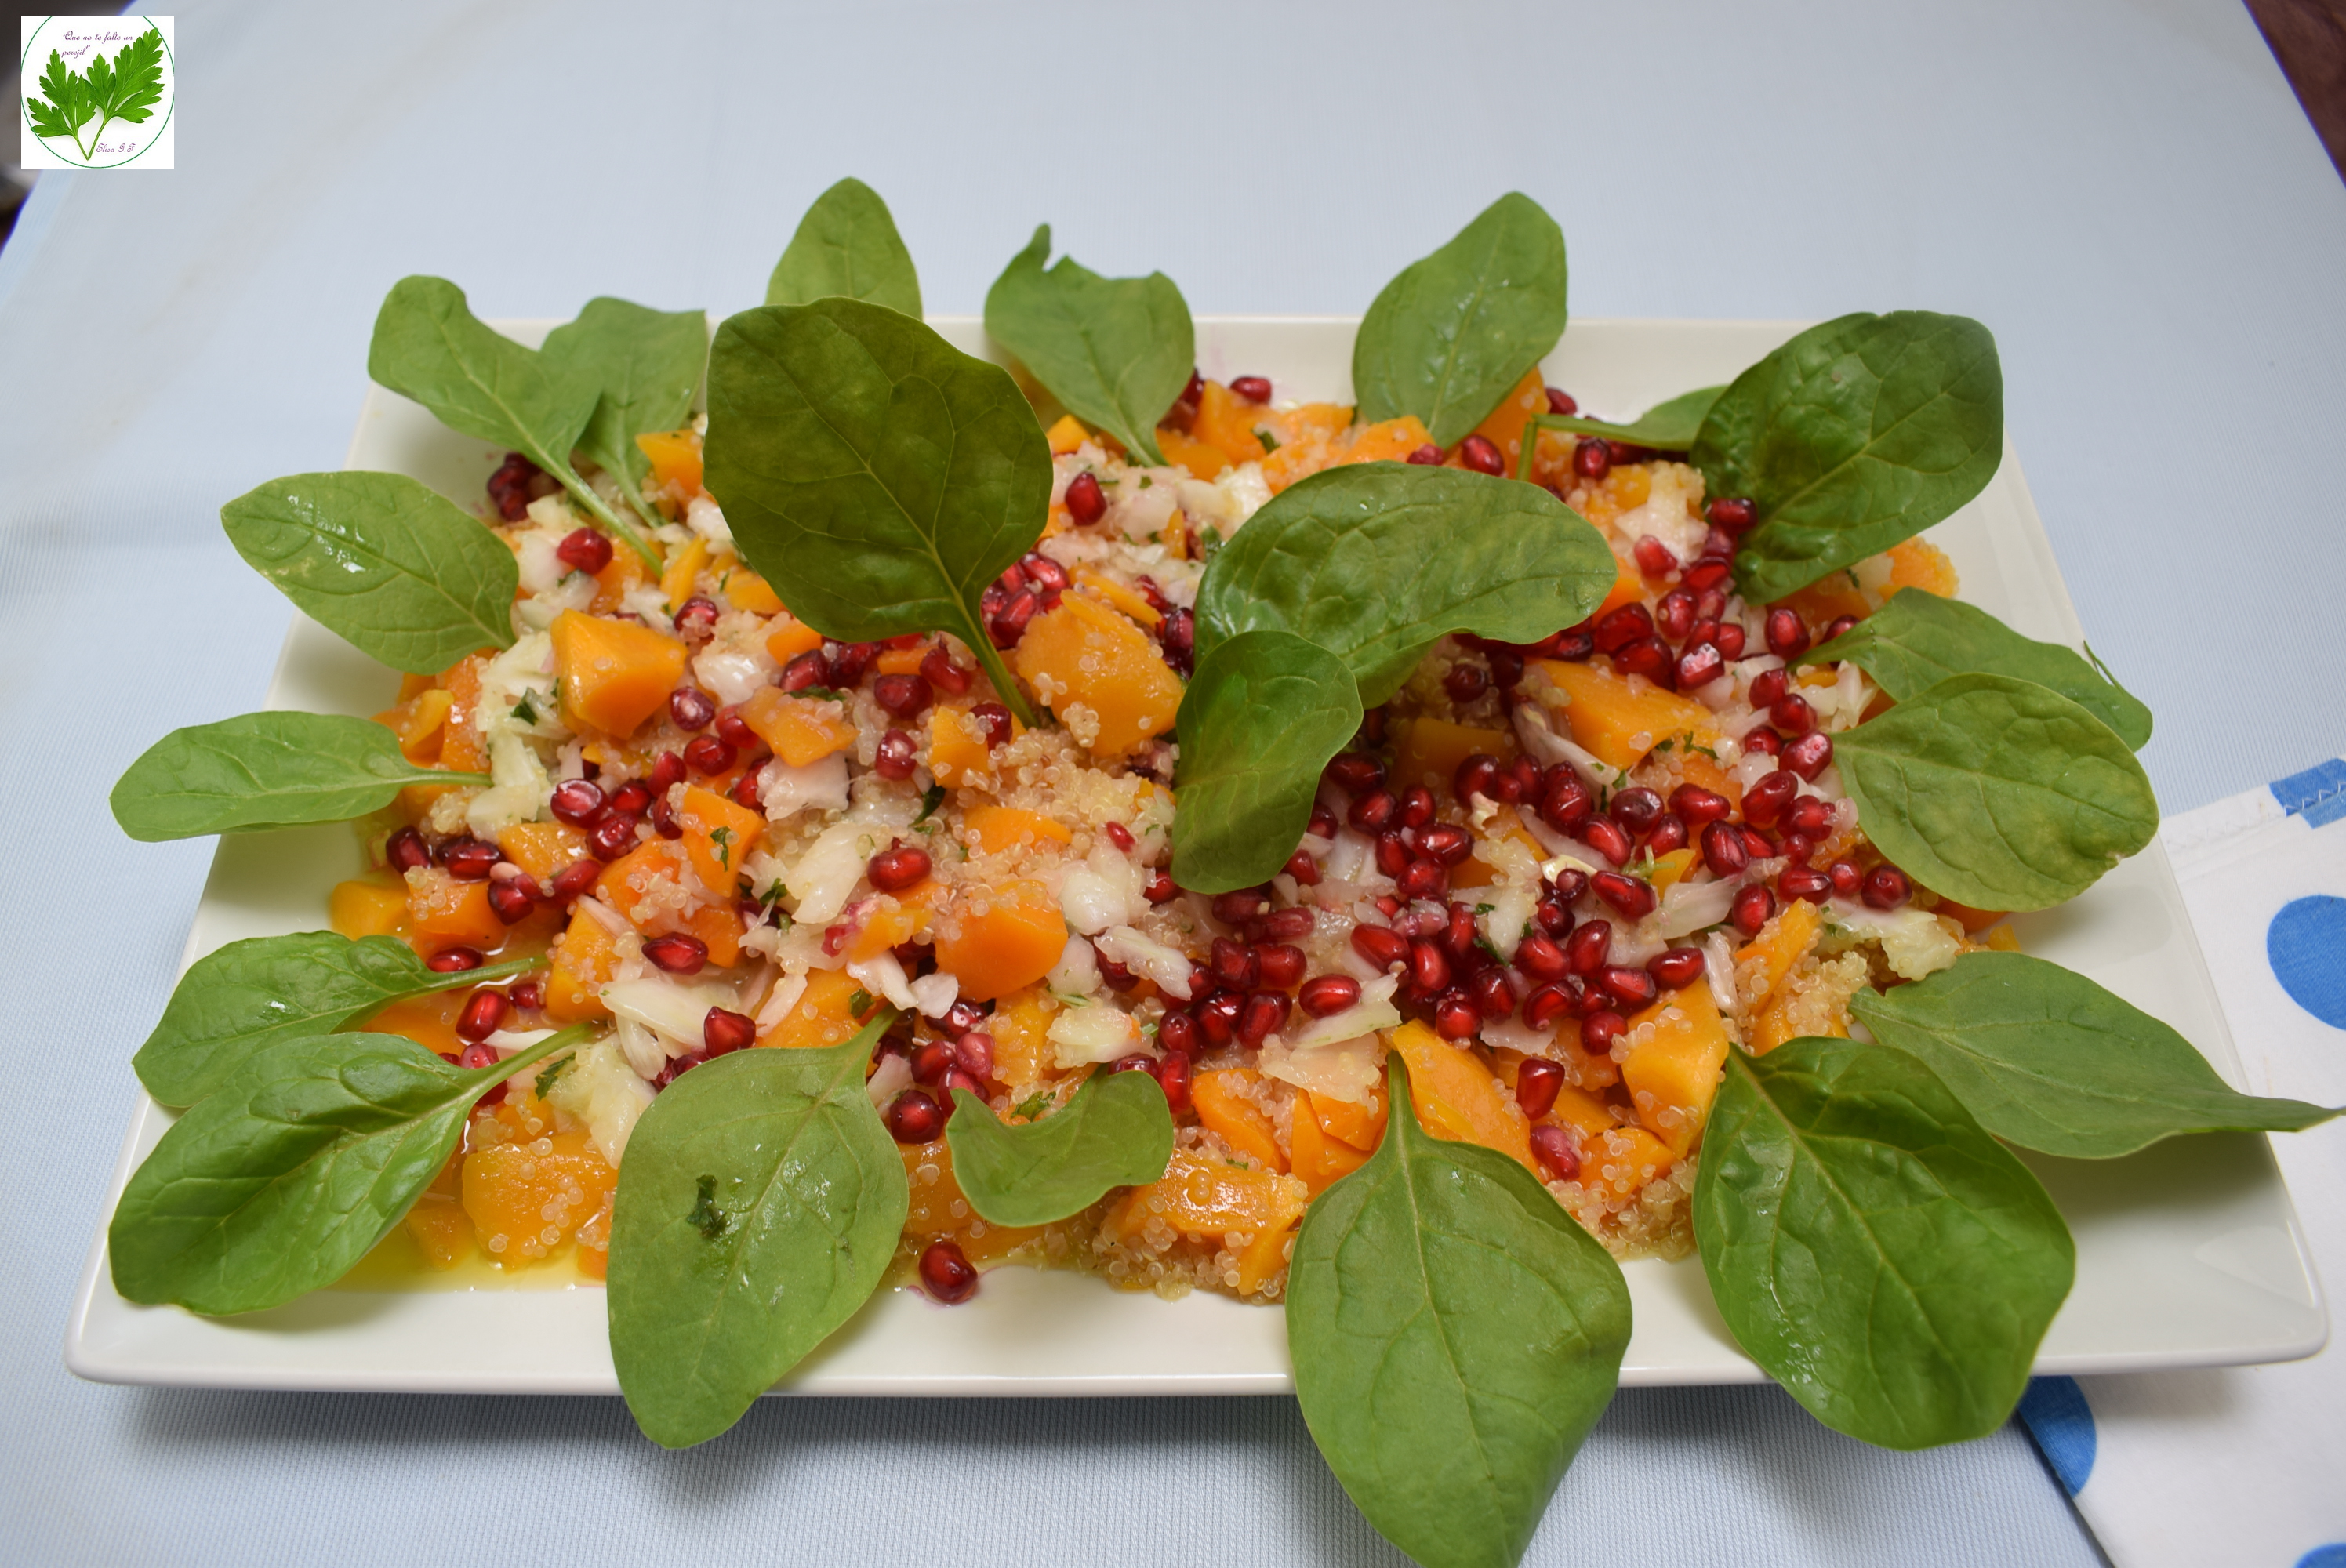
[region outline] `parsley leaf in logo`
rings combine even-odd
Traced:
[[[85,163],[94,158],[106,128],[116,119],[139,125],[148,119],[163,94],[163,44],[160,32],[150,24],[148,30],[123,47],[112,59],[94,55],[85,74],[68,71],[60,54],[54,50],[40,84],[44,97],[26,100],[36,135],[42,137],[64,137],[72,140]],[[96,117],[97,128],[84,144],[79,128]]]

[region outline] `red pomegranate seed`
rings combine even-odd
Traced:
[[[702,735],[696,738],[686,746],[683,755],[685,761],[693,771],[708,777],[727,771],[738,758],[736,748],[729,743],[715,736]]]
[[[468,838],[448,840],[438,850],[438,859],[451,876],[460,881],[479,881],[486,879],[502,858],[502,851],[494,844]]]
[[[1788,867],[1778,877],[1778,888],[1788,898],[1822,903],[1831,897],[1832,890],[1829,875],[1811,867],[1796,865]]]
[[[1603,972],[1601,982],[1604,990],[1626,1008],[1641,1009],[1652,1003],[1658,995],[1658,986],[1654,975],[1643,970],[1613,965]]]
[[[1712,640],[1725,658],[1731,661],[1741,658],[1745,652],[1747,641],[1745,630],[1741,625],[1732,622],[1723,622]]]
[[[1216,937],[1211,941],[1208,966],[1214,979],[1221,985],[1239,990],[1251,990],[1260,981],[1260,963],[1254,952],[1242,943],[1225,937]]]
[[[1889,865],[1879,865],[1866,874],[1862,886],[1862,898],[1865,905],[1881,910],[1895,909],[1908,901],[1912,891],[1911,881],[1902,871]]]
[[[1641,677],[1658,686],[1668,688],[1676,679],[1676,657],[1667,643],[1657,636],[1630,644],[1613,656],[1616,670],[1622,675]]]
[[[1656,627],[1650,612],[1641,603],[1631,603],[1613,611],[1595,623],[1591,634],[1596,650],[1610,655],[1655,634]]]
[[[1617,792],[1608,804],[1607,812],[1613,820],[1629,832],[1641,836],[1651,830],[1662,814],[1664,808],[1662,798],[1655,790],[1641,787],[1634,787]]]
[[[1827,868],[1827,875],[1837,896],[1850,898],[1858,896],[1864,882],[1864,872],[1852,861],[1840,859]]]
[[[1237,1033],[1241,1043],[1250,1047],[1260,1046],[1268,1036],[1280,1029],[1286,1023],[1292,1006],[1292,1000],[1284,991],[1255,991],[1246,998],[1241,1011]]]
[[[474,1071],[497,1065],[502,1059],[495,1048],[480,1043],[466,1045],[454,1060],[457,1064],[468,1071]],[[493,1104],[503,1097],[501,1093],[485,1102]],[[501,1092],[505,1086],[500,1083],[496,1087]]]
[[[1744,792],[1743,813],[1747,822],[1762,827],[1772,825],[1797,795],[1800,780],[1797,774],[1787,769],[1779,769],[1763,776]]]
[[[1609,1008],[1600,1008],[1586,1014],[1582,1021],[1582,1043],[1584,1050],[1591,1055],[1608,1054],[1614,1044],[1627,1028],[1627,1018]],[[1626,972],[1642,976],[1642,972]]]
[[[1485,754],[1474,753],[1468,756],[1454,771],[1453,780],[1454,796],[1462,804],[1477,793],[1489,799],[1492,781],[1498,774],[1499,765],[1496,759]]]
[[[606,807],[605,792],[596,782],[585,779],[565,780],[553,790],[550,804],[552,814],[562,822],[581,826],[590,823]]]
[[[556,556],[565,565],[591,575],[598,574],[608,565],[613,555],[613,545],[609,538],[592,528],[582,526],[566,535],[556,548]]]
[[[516,1010],[533,1012],[542,1010],[545,1004],[545,983],[543,980],[532,978],[515,982],[508,993],[511,1003]]]
[[[661,794],[653,798],[648,814],[649,820],[656,831],[664,839],[676,840],[681,838],[683,830],[667,795]]]
[[[964,695],[972,684],[973,671],[954,660],[944,644],[939,643],[933,646],[923,657],[919,668],[920,675],[934,687],[953,695]]]
[[[1143,891],[1143,896],[1150,904],[1161,906],[1171,901],[1179,895],[1181,891],[1168,871],[1159,871],[1153,873]]]
[[[1188,1056],[1173,1053],[1153,1064],[1153,1074],[1166,1096],[1169,1109],[1177,1116],[1188,1115],[1192,1108],[1193,1064]]]
[[[1633,547],[1632,554],[1642,573],[1647,576],[1660,577],[1678,569],[1681,564],[1678,556],[1658,539],[1649,535],[1639,538]]]
[[[687,769],[683,758],[674,750],[662,750],[657,757],[648,780],[648,793],[654,797],[664,795],[687,778]]]
[[[1680,784],[1671,794],[1669,800],[1671,809],[1691,825],[1702,825],[1724,820],[1733,809],[1732,803],[1723,795],[1693,784]]]
[[[1440,861],[1425,857],[1418,857],[1409,861],[1396,879],[1397,890],[1402,896],[1410,900],[1439,900],[1448,891],[1448,871]]]
[[[1791,864],[1806,864],[1815,846],[1810,840],[1799,833],[1786,832],[1778,846],[1779,852]]]
[[[1704,952],[1698,948],[1681,947],[1668,950],[1649,962],[1647,970],[1660,984],[1675,989],[1686,987],[1702,977],[1707,966]]]
[[[975,722],[983,732],[989,749],[997,748],[1014,738],[1014,728],[1012,717],[1007,708],[999,702],[988,701],[974,705],[968,711],[970,718]]]
[[[495,881],[489,886],[487,897],[493,911],[503,924],[511,926],[527,918],[536,909],[536,883],[525,878]]]
[[[1835,618],[1828,624],[1819,639],[1821,643],[1831,642],[1845,635],[1860,624],[1860,617],[1845,615]]]
[[[1748,937],[1756,936],[1776,911],[1774,897],[1766,887],[1755,885],[1743,888],[1736,894],[1731,907],[1730,919],[1739,932]]]
[[[1374,843],[1374,858],[1379,870],[1384,876],[1398,878],[1412,861],[1412,855],[1403,835],[1397,830],[1389,830],[1377,835]]]
[[[1815,721],[1814,709],[1804,697],[1794,693],[1786,695],[1772,704],[1770,709],[1770,719],[1773,726],[1788,737],[1802,736],[1814,728]]]
[[[1573,1182],[1580,1176],[1581,1164],[1570,1133],[1562,1127],[1552,1125],[1540,1125],[1530,1129],[1529,1139],[1535,1158],[1546,1171],[1551,1181]]]
[[[1196,1018],[1185,1011],[1168,1012],[1159,1022],[1158,1043],[1167,1050],[1186,1057],[1201,1054],[1206,1046]]]
[[[710,636],[719,616],[719,610],[713,601],[704,596],[695,596],[685,602],[673,615],[672,623],[675,629],[687,637],[699,638]]]
[[[1209,906],[1214,918],[1225,925],[1239,926],[1268,912],[1270,906],[1269,889],[1260,886],[1215,895]]]
[[[1831,804],[1820,797],[1805,796],[1798,799],[1787,809],[1781,820],[1786,831],[1800,834],[1813,840],[1823,839],[1830,830],[1833,813]]]
[[[1748,498],[1733,497],[1719,497],[1708,502],[1705,514],[1706,519],[1712,525],[1733,531],[1739,531],[1752,526],[1757,520],[1756,503]]]
[[[1578,406],[1574,397],[1558,388],[1549,385],[1545,391],[1550,412],[1567,417],[1576,415],[1578,412]]]
[[[1684,580],[1688,588],[1698,592],[1719,589],[1732,573],[1731,562],[1722,558],[1705,556],[1686,570]]]
[[[1650,884],[1637,878],[1608,871],[1596,873],[1592,879],[1592,886],[1600,898],[1628,920],[1639,920],[1657,907],[1657,898]]]
[[[898,718],[909,719],[926,710],[933,700],[930,683],[923,676],[892,674],[880,676],[873,684],[873,698],[882,709]]]
[[[461,1039],[476,1044],[502,1027],[510,1007],[509,998],[501,992],[484,989],[476,992],[467,1000],[454,1025],[454,1031]]]
[[[1459,991],[1449,991],[1443,993],[1435,1003],[1434,1018],[1436,1031],[1443,1039],[1461,1040],[1474,1036],[1481,1025],[1482,1015],[1473,1001]]]
[[[1545,1030],[1571,1011],[1580,995],[1577,979],[1571,979],[1540,986],[1526,997],[1523,1004],[1523,1014],[1525,1024],[1535,1030]]]
[[[988,1008],[964,998],[958,1000],[949,1007],[940,1021],[944,1028],[956,1034],[966,1033],[978,1029],[987,1014]]]
[[[1609,921],[1591,920],[1577,927],[1565,943],[1568,964],[1575,973],[1586,977],[1595,976],[1605,967],[1612,933]]]
[[[750,764],[741,776],[737,779],[729,794],[735,802],[753,811],[763,812],[762,781],[766,765],[773,759],[765,755]]]
[[[1365,832],[1376,833],[1394,825],[1399,810],[1399,802],[1390,791],[1380,789],[1355,799],[1348,809],[1347,819],[1351,826]]]
[[[1789,688],[1789,676],[1786,670],[1779,668],[1763,671],[1753,677],[1747,691],[1747,699],[1755,709],[1769,709],[1787,695]]]
[[[1072,580],[1065,567],[1052,558],[1036,552],[1031,552],[1021,559],[1020,565],[1029,585],[1041,594],[1063,592],[1072,585]]]
[[[1393,932],[1382,927],[1360,925],[1353,928],[1350,940],[1352,948],[1362,959],[1380,971],[1390,972],[1396,965],[1409,962],[1412,957],[1409,942]]]
[[[1515,966],[1528,978],[1536,983],[1546,983],[1561,979],[1570,968],[1564,950],[1555,940],[1536,932],[1523,938],[1517,947],[1514,960]]]
[[[1566,1076],[1561,1064],[1533,1056],[1520,1064],[1515,1085],[1515,1095],[1518,1105],[1527,1118],[1535,1121],[1552,1108]]]
[[[1064,503],[1073,521],[1079,525],[1087,526],[1098,524],[1106,514],[1107,502],[1102,487],[1094,473],[1087,471],[1070,479],[1064,494]]]
[[[1664,595],[1655,612],[1658,628],[1662,636],[1672,642],[1688,640],[1696,621],[1696,601],[1693,594],[1683,588],[1676,588]]]
[[[551,886],[551,895],[556,901],[567,902],[592,888],[602,873],[602,864],[595,859],[583,859],[572,862],[556,874]]]
[[[1833,754],[1833,745],[1831,736],[1821,731],[1812,731],[1785,744],[1781,756],[1784,767],[1804,779],[1812,780],[1831,763]]]
[[[873,855],[867,864],[867,874],[874,888],[892,894],[911,889],[927,879],[932,870],[931,858],[925,850],[911,846],[898,846]]]
[[[1408,464],[1422,465],[1441,465],[1443,454],[1440,447],[1428,442],[1413,450],[1404,460]]]
[[[1011,596],[989,621],[988,633],[997,647],[1006,649],[1015,646],[1035,616],[1041,608],[1041,599],[1030,589],[1022,588]]]
[[[933,1087],[941,1084],[957,1064],[951,1043],[934,1039],[916,1047],[910,1057],[910,1064],[915,1082]]]
[[[1766,834],[1746,825],[1741,830],[1748,854],[1754,860],[1762,860],[1777,852],[1773,843]]]
[[[1504,690],[1512,690],[1520,683],[1525,668],[1523,657],[1510,648],[1493,648],[1485,656],[1490,667],[1493,684]]]
[[[1433,941],[1419,938],[1409,943],[1409,981],[1419,992],[1430,995],[1443,991],[1449,985],[1453,972],[1449,956]]]
[[[1689,833],[1685,820],[1674,814],[1665,814],[1647,835],[1646,840],[1648,852],[1658,857],[1685,847],[1689,842]]]
[[[1323,776],[1356,798],[1381,788],[1384,781],[1386,769],[1374,759],[1359,752],[1349,751],[1338,754],[1323,768]]]
[[[1214,1046],[1227,1045],[1234,1040],[1245,997],[1237,992],[1216,991],[1205,998],[1195,1010],[1200,1029],[1208,1042]]]
[[[1323,1018],[1343,1012],[1358,1003],[1362,988],[1357,981],[1347,975],[1323,974],[1306,981],[1298,994],[1298,1003],[1304,1013],[1314,1018]]]
[[[892,728],[883,733],[877,746],[873,769],[885,779],[899,781],[908,779],[913,776],[917,761],[916,744],[909,734],[903,729]]]
[[[980,1277],[957,1243],[944,1238],[932,1243],[921,1252],[917,1265],[922,1283],[931,1296],[945,1305],[958,1305],[970,1299],[978,1290]],[[898,1141],[911,1143],[930,1141],[897,1133]],[[896,1125],[892,1122],[891,1132],[896,1132]]]
[[[914,1088],[903,1091],[891,1100],[883,1113],[883,1119],[892,1136],[901,1144],[922,1144],[933,1141],[943,1134],[945,1116],[937,1100],[924,1090]]]
[[[606,817],[586,830],[587,850],[597,859],[606,862],[617,860],[633,850],[638,840],[638,819],[615,812]]]
[[[1274,989],[1290,990],[1300,983],[1306,972],[1307,961],[1301,949],[1284,942],[1262,944],[1253,950],[1262,984]]]
[[[1498,447],[1487,438],[1476,433],[1469,433],[1460,443],[1458,453],[1462,464],[1466,468],[1490,475],[1500,475],[1505,472],[1504,459]]]
[[[1618,867],[1627,863],[1631,855],[1632,846],[1629,837],[1621,828],[1607,819],[1593,817],[1579,826],[1577,835],[1580,840],[1601,854],[1612,866]]]
[[[1610,452],[1606,443],[1601,439],[1583,438],[1576,443],[1573,459],[1573,471],[1578,477],[1592,481],[1600,481],[1606,477],[1611,465]]]
[[[1443,678],[1443,688],[1453,700],[1461,705],[1470,704],[1484,694],[1489,684],[1488,675],[1482,666],[1462,662],[1452,667]]]
[[[1332,840],[1338,831],[1338,824],[1333,813],[1323,805],[1315,805],[1307,826],[1307,832],[1322,839]]]
[[[1780,738],[1770,729],[1760,728],[1744,736],[1741,743],[1746,755],[1779,756],[1783,747]]]
[[[609,797],[609,807],[614,813],[638,818],[648,809],[652,797],[652,791],[644,781],[631,780],[619,786]]]
[[[430,848],[421,834],[413,827],[403,827],[390,834],[385,846],[385,860],[390,868],[403,872],[429,866],[432,857]]]
[[[740,1013],[719,1007],[711,1007],[705,1015],[703,1026],[704,1057],[712,1058],[753,1045],[756,1038],[756,1024],[752,1018]]]
[[[1399,797],[1399,821],[1403,828],[1413,830],[1424,828],[1433,821],[1437,804],[1431,790],[1422,785],[1413,785],[1404,789]]]
[[[678,933],[672,933],[648,939],[643,945],[643,953],[647,960],[666,972],[689,975],[699,972],[706,964],[708,953],[706,944],[699,938]]]
[[[785,692],[800,692],[810,688],[832,687],[833,676],[830,662],[822,652],[818,649],[797,654],[784,665],[778,683]]]
[[[1229,392],[1248,402],[1259,405],[1269,403],[1272,394],[1272,385],[1269,379],[1261,376],[1247,375],[1233,378],[1228,384]]]
[[[1700,849],[1704,862],[1715,877],[1724,880],[1737,876],[1745,870],[1750,858],[1740,830],[1731,824],[1715,820],[1705,825],[1700,839]]]
[[[1594,807],[1594,797],[1578,777],[1568,775],[1550,782],[1540,797],[1538,813],[1543,821],[1560,831],[1570,832],[1590,820]]]
[[[1494,1021],[1509,1016],[1515,1011],[1515,998],[1502,969],[1487,968],[1477,972],[1467,981],[1465,990],[1484,1019]]]
[[[1769,611],[1764,627],[1766,644],[1771,653],[1789,661],[1806,650],[1810,645],[1809,634],[1798,612],[1786,606]]]

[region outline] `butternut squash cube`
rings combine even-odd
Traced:
[[[1391,776],[1394,790],[1421,784],[1438,791],[1449,788],[1461,764],[1470,756],[1479,753],[1504,759],[1515,749],[1512,731],[1464,725],[1436,718],[1424,716],[1396,721],[1392,727],[1395,758]]]
[[[382,871],[337,884],[331,892],[329,901],[329,924],[337,933],[352,940],[373,934],[397,935],[410,914],[405,882],[393,872]]]
[[[1251,1069],[1239,1068],[1198,1074],[1192,1082],[1192,1100],[1200,1123],[1220,1137],[1236,1156],[1263,1168],[1284,1174],[1290,1163],[1280,1149],[1270,1120],[1250,1097],[1250,1092],[1260,1081],[1260,1074]]]
[[[957,903],[940,918],[936,926],[935,950],[938,968],[957,977],[962,996],[979,1001],[996,999],[1042,980],[1057,962],[1066,947],[1067,932],[1060,906],[1041,883],[1023,881],[984,892],[986,902],[982,911],[967,902]]]
[[[1412,1020],[1387,1033],[1389,1047],[1401,1053],[1409,1068],[1412,1100],[1421,1125],[1433,1136],[1480,1145],[1513,1157],[1530,1169],[1533,1166],[1526,1123],[1519,1109],[1502,1095],[1498,1081],[1472,1053],[1447,1043],[1424,1025]]]
[[[600,988],[613,978],[617,960],[615,937],[597,919],[583,910],[574,913],[566,930],[549,953],[552,966],[547,978],[546,1009],[548,1018],[560,1024],[608,1016],[608,1011],[599,998]]]
[[[1222,383],[1208,380],[1204,384],[1198,412],[1192,423],[1192,438],[1219,451],[1233,465],[1260,461],[1266,453],[1254,427],[1264,417],[1258,406],[1236,396]]]
[[[1731,1043],[1707,982],[1699,981],[1663,998],[1631,1020],[1631,1034],[1650,1024],[1653,1033],[1634,1048],[1620,1069],[1641,1123],[1678,1158],[1684,1158],[1699,1140]]]
[[[766,828],[764,816],[699,786],[687,786],[677,819],[689,860],[704,889],[719,899],[731,899],[735,894],[740,867]]]
[[[882,1004],[842,970],[811,970],[806,989],[774,1028],[758,1041],[761,1047],[811,1048],[833,1045],[849,1039]]]
[[[688,652],[681,641],[646,626],[607,619],[576,611],[565,611],[556,618],[551,631],[563,708],[573,728],[598,730],[618,738],[630,734],[666,702],[684,674]]]
[[[1259,1236],[1270,1230],[1282,1232],[1300,1217],[1309,1197],[1304,1184],[1293,1176],[1232,1165],[1198,1151],[1176,1147],[1170,1157],[1166,1175],[1155,1183],[1135,1188],[1110,1211],[1106,1228],[1120,1238],[1136,1235],[1153,1218],[1162,1218],[1180,1234],[1193,1237],[1218,1238],[1235,1232]]]
[[[1314,1199],[1335,1181],[1363,1166],[1369,1155],[1328,1135],[1311,1106],[1308,1094],[1298,1094],[1290,1115],[1291,1173],[1303,1181]]]
[[[1073,839],[1071,830],[1050,818],[1027,810],[989,803],[969,806],[964,812],[964,829],[976,838],[978,849],[986,853],[997,853],[1024,843],[1040,845],[1045,843],[1069,844]]]
[[[1077,706],[1088,710],[1096,728],[1086,737],[1079,726],[1071,725],[1096,758],[1121,759],[1148,738],[1171,728],[1184,691],[1181,681],[1163,661],[1153,640],[1130,621],[1102,604],[1080,595],[1067,595],[1056,607],[1035,617],[1014,654],[1015,672],[1040,694],[1047,690],[1046,705],[1065,721]]]
[[[858,732],[843,704],[827,699],[790,695],[773,686],[760,687],[740,709],[741,718],[789,767],[804,767],[853,746]]]
[[[1568,701],[1562,715],[1575,742],[1610,766],[1626,770],[1634,766],[1665,738],[1714,747],[1719,737],[1714,714],[1703,704],[1641,681],[1636,685],[1597,664],[1542,659],[1535,665]]]

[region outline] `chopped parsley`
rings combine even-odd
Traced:
[[[717,1179],[713,1175],[701,1175],[697,1181],[698,1198],[695,1205],[686,1217],[688,1223],[695,1227],[706,1239],[713,1242],[726,1235],[730,1227],[730,1219],[714,1202]]]
[[[921,811],[913,824],[916,828],[926,822],[943,803],[946,791],[943,785],[933,783],[923,792]]]
[[[859,1016],[871,1008],[874,999],[864,990],[858,988],[850,996],[851,1013]]]
[[[1031,1122],[1051,1105],[1053,1097],[1049,1089],[1039,1090],[1014,1108],[1015,1114]]]
[[[565,1054],[538,1074],[534,1083],[534,1093],[541,1099],[545,1098],[552,1086],[561,1079],[563,1075],[576,1065],[576,1056]]]
[[[1278,451],[1281,444],[1272,433],[1266,430],[1257,429],[1252,433],[1262,444],[1267,454]]]
[[[720,826],[711,830],[709,836],[712,845],[717,849],[719,866],[729,869],[733,833],[729,828]]]
[[[539,717],[532,701],[532,693],[525,690],[511,710],[512,717],[523,724],[535,726],[539,720]]]

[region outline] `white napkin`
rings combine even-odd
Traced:
[[[2333,1295],[2333,1343],[2311,1359],[2271,1367],[2035,1380],[2018,1412],[2116,1568],[2244,1564],[2260,1568],[2346,1568],[2346,1354],[2334,1335],[2335,1291],[2346,1286],[2346,1117],[2307,1132],[2270,1137],[2320,1274]],[[2246,1071],[2245,1091],[2336,1106],[2346,1103],[2346,759],[2334,761],[2168,820],[2161,830]]]

